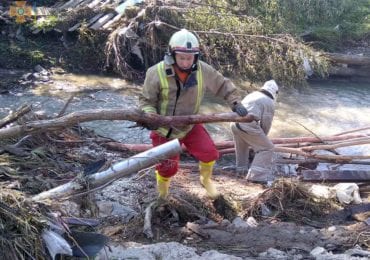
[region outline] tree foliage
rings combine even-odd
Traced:
[[[299,36],[303,32],[312,30],[312,35],[316,34],[328,44],[338,41],[338,37],[343,38],[344,29],[351,24],[359,31],[366,18],[368,0],[353,1],[347,0],[304,0],[300,1],[288,0],[271,0],[267,1],[255,0],[238,1],[234,0],[201,0],[189,2],[176,1],[167,5],[147,5],[145,16],[125,24],[136,33],[143,55],[142,68],[147,68],[162,59],[167,47],[168,40],[172,33],[181,28],[186,28],[197,34],[200,40],[202,48],[202,59],[211,64],[227,76],[236,77],[253,81],[263,81],[273,78],[289,86],[301,85],[312,72],[317,76],[326,76],[329,64],[320,54],[318,50],[303,41]],[[133,67],[124,53],[130,52],[134,43],[125,39],[124,35],[113,32],[110,43],[115,42],[116,46],[121,45],[121,55],[115,46],[109,43],[110,48],[106,49],[111,58],[121,57],[119,62],[112,62],[116,64],[126,62],[125,66],[116,66],[122,74]],[[321,37],[317,32],[323,33]],[[352,28],[352,32],[357,31]]]

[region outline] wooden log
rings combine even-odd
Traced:
[[[94,23],[105,14],[101,13],[100,13],[96,15],[87,21],[87,27],[91,26]],[[67,30],[70,32],[77,30],[82,24],[82,22],[79,22],[76,24]]]
[[[368,134],[347,134],[349,135],[333,136],[329,136],[320,138],[312,137],[303,137],[281,138],[272,138],[271,141],[276,145],[290,144],[295,145],[293,144],[308,143],[321,143],[321,141],[334,141],[347,140],[364,137],[368,137]],[[102,144],[104,146],[109,149],[117,151],[121,151],[142,152],[148,150],[153,146],[150,144],[126,144],[118,142],[113,142],[109,141]],[[235,153],[234,146],[234,141],[219,141],[214,143],[218,150],[222,151],[223,154],[231,153]]]
[[[102,1],[103,0],[95,0],[91,2],[87,5],[87,6],[92,9],[96,8]]]
[[[50,199],[56,199],[72,195],[85,189],[85,185],[89,183],[88,187],[95,188],[111,182],[123,177],[139,171],[139,170],[147,168],[163,160],[167,159],[180,153],[181,151],[181,147],[177,138],[171,141],[153,148],[145,152],[136,155],[129,158],[124,161],[117,163],[104,171],[89,175],[83,176],[80,178],[76,178],[72,181],[47,191],[45,191],[31,198],[34,201],[40,201]]]
[[[21,107],[14,112],[10,113],[9,115],[4,118],[0,120],[0,128],[5,126],[15,121],[24,115],[31,111],[31,106],[27,105],[25,105]]]
[[[300,148],[304,151],[323,150],[327,150],[336,149],[342,147],[354,146],[358,145],[369,144],[370,142],[370,138],[356,138],[348,141],[335,143],[333,144],[315,145],[304,147]]]
[[[369,78],[370,76],[370,72],[369,74],[370,69],[370,65],[369,67],[354,67],[336,66],[332,66],[329,70],[329,74],[330,76],[345,77],[360,77]]]
[[[94,24],[89,27],[90,29],[97,30],[99,29],[111,19],[115,14],[116,13],[110,13],[106,14],[102,17],[97,20]]]
[[[370,171],[364,171],[358,170],[360,171],[350,170],[325,170],[321,171],[317,170],[302,170],[303,181],[316,182],[320,182],[324,181],[329,182],[370,182]]]
[[[370,57],[357,55],[349,55],[338,53],[325,53],[324,56],[326,56],[328,58],[333,62],[342,64],[355,65],[366,66],[370,66]]]
[[[98,120],[124,120],[133,121],[139,123],[154,124],[158,126],[174,127],[200,123],[229,122],[244,122],[251,119],[251,116],[240,117],[234,112],[226,113],[203,115],[177,116],[163,116],[156,114],[145,113],[139,110],[115,109],[95,109],[93,110],[85,110],[74,112],[58,118],[53,119],[28,122],[21,125],[11,127],[4,129],[0,129],[0,138],[10,138],[18,136],[23,136],[32,133],[49,131],[61,129],[75,125],[79,123]]]

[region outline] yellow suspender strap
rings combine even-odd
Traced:
[[[162,60],[157,67],[157,71],[159,76],[161,88],[162,102],[160,110],[160,114],[163,115],[165,115],[167,110],[169,95],[169,86],[166,74],[165,75],[164,63]]]
[[[197,72],[197,76],[198,88],[196,104],[194,110],[194,114],[197,114],[199,112],[200,104],[202,98],[203,88],[203,79],[202,74],[201,65],[199,64]]]

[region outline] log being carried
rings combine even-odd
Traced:
[[[33,197],[32,200],[37,201],[41,201],[47,199],[56,199],[74,194],[85,189],[86,183],[89,183],[89,187],[93,188],[97,187],[139,171],[163,160],[164,160],[181,152],[181,147],[178,140],[174,138],[174,140],[129,158],[112,166],[107,170],[86,176],[81,176],[72,181],[39,194]]]

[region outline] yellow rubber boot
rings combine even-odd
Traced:
[[[164,177],[160,175],[158,171],[155,171],[156,175],[157,185],[157,189],[159,194],[159,198],[165,199],[168,196],[170,183],[170,178],[168,177]]]
[[[209,163],[201,162],[200,160],[199,164],[200,178],[201,185],[202,184],[206,190],[208,195],[211,199],[215,199],[220,195],[217,190],[211,179],[213,171],[213,166],[215,162],[216,161],[207,162]]]

